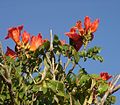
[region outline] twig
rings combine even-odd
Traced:
[[[52,60],[51,58],[52,62],[51,60],[52,64],[52,66],[51,67],[53,76],[53,80],[55,80],[56,76],[55,75],[55,67],[54,69],[55,65],[55,61],[53,49],[53,39],[52,30],[50,30],[50,48],[51,54]]]
[[[72,67],[69,71],[67,75],[69,75],[71,72],[72,74],[72,72],[74,69],[76,65],[75,62]]]
[[[50,51],[53,51],[53,39],[52,30],[50,30]]]
[[[66,71],[66,69],[68,66],[70,62],[70,58],[69,57],[64,67],[63,71]]]
[[[47,69],[45,65],[44,71],[42,75],[42,79],[38,82],[34,84],[39,85],[45,80],[47,71],[48,71],[48,67]]]
[[[4,53],[3,55],[2,44],[0,40],[0,52],[2,55],[3,57]]]
[[[32,75],[30,74],[32,73],[29,74],[32,79],[34,83],[35,85],[36,83],[36,82]]]
[[[73,105],[73,102],[71,93],[69,93],[70,97],[70,105]]]

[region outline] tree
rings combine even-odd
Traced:
[[[14,51],[8,47],[5,54],[2,49],[2,44],[0,47],[0,104],[3,105],[61,105],[92,105],[90,104],[99,105],[110,105],[115,103],[115,96],[112,94],[120,89],[120,85],[116,85],[116,84],[120,78],[120,74],[113,77],[106,72],[102,72],[99,74],[88,74],[86,69],[82,67],[79,63],[81,61],[86,62],[89,58],[98,61],[103,62],[103,57],[99,55],[101,48],[96,46],[87,49],[87,45],[92,41],[94,37],[94,33],[97,29],[99,24],[99,19],[97,19],[93,22],[91,22],[90,17],[86,16],[84,20],[84,29],[81,21],[77,21],[75,25],[69,30],[71,31],[64,34],[69,37],[69,45],[63,40],[59,40],[59,37],[56,35],[52,36],[52,30],[50,30],[50,34],[51,38],[50,41],[42,38],[42,34],[40,33],[36,36],[31,37],[29,33],[23,30],[23,26],[13,27],[8,29],[8,34],[5,39],[11,38],[15,43],[15,51]],[[78,73],[73,73],[75,69]],[[108,81],[111,77],[112,81]]]

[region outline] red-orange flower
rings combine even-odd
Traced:
[[[76,27],[72,27],[70,30],[70,32],[67,32],[64,34],[73,40],[76,41],[80,38],[80,36],[76,31],[77,28]]]
[[[70,31],[71,32],[67,32],[65,33],[69,38],[71,46],[72,45],[73,45],[77,52],[80,48],[81,48],[83,44],[81,35],[85,32],[84,31],[81,25],[81,23],[79,20],[76,24],[76,26],[71,28]],[[80,31],[80,33],[76,32],[79,31]]]
[[[88,33],[89,30],[92,34],[93,33],[97,30],[99,23],[99,19],[97,19],[93,22],[91,24],[90,17],[86,16],[84,20],[84,23],[85,29]]]
[[[93,34],[97,29],[99,24],[99,19],[97,19],[91,24],[90,29],[90,30]]]
[[[113,76],[110,75],[106,72],[102,72],[101,71],[100,76],[103,80],[107,80],[111,78]]]
[[[22,35],[22,41],[24,44],[28,43],[28,42],[30,38],[30,34],[28,32],[24,31]]]
[[[37,35],[39,36],[32,36],[30,44],[30,49],[31,51],[35,51],[37,48],[43,44],[44,40],[42,40],[42,35],[40,34]]]
[[[5,54],[5,55],[10,57],[14,59],[15,59],[17,55],[16,52],[15,52],[7,46],[7,50]]]
[[[23,28],[23,25],[21,25],[21,26],[9,28],[8,31],[8,35],[4,38],[6,39],[10,38],[13,39],[16,44],[20,41],[20,35]]]

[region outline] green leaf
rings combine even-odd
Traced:
[[[75,49],[71,50],[73,51],[74,60],[76,64],[78,63],[80,59],[79,52],[78,53]]]
[[[116,100],[116,97],[114,96],[110,96],[110,102],[113,104],[115,104]]]
[[[97,74],[90,74],[91,77],[96,79],[97,78],[101,77]]]
[[[47,42],[43,43],[43,47],[42,45],[43,49],[47,49],[47,51],[50,47],[50,42],[49,41],[45,41]]]
[[[81,85],[89,81],[90,80],[90,76],[88,75],[82,75],[82,78],[81,76],[79,84]]]
[[[33,85],[32,91],[34,92],[38,92],[40,90],[40,86],[38,85]]]
[[[57,35],[54,35],[54,36],[53,40],[56,41],[60,40],[59,39]]]
[[[95,60],[99,60],[97,61],[103,62],[104,61],[102,56],[98,55],[93,55],[93,57],[91,57]]]
[[[81,68],[78,73],[77,77],[80,78],[81,78],[82,75],[87,75],[88,74],[85,69],[86,68]]]
[[[59,44],[59,39],[57,35],[54,35],[53,42],[53,44],[54,46]]]
[[[105,84],[100,84],[100,86],[98,87],[98,91],[101,95],[102,94],[108,90],[109,86],[110,85],[103,83]]]
[[[38,86],[41,88],[38,90],[43,92],[43,94],[46,94],[47,92],[47,87],[44,87],[40,86],[42,87]]]
[[[49,80],[47,84],[48,88],[49,88],[53,91],[58,95],[61,96],[65,96],[64,89],[64,84],[62,82],[55,80]]]
[[[23,99],[24,93],[25,92],[19,92],[19,98],[22,99]]]

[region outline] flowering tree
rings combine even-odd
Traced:
[[[84,20],[84,28],[81,21],[77,21],[75,25],[70,29],[70,32],[66,32],[65,35],[68,36],[70,44],[66,44],[64,40],[59,40],[59,37],[56,35],[52,36],[52,30],[50,30],[50,34],[51,38],[50,41],[42,38],[42,34],[40,33],[36,36],[31,36],[27,31],[23,31],[23,26],[13,27],[8,29],[8,33],[5,39],[11,38],[15,43],[15,49],[14,51],[7,46],[7,50],[5,54],[2,49],[2,45],[0,45],[0,104],[3,105],[61,105],[92,105],[90,104],[99,105],[110,105],[115,103],[115,96],[113,96],[113,93],[120,89],[120,85],[116,85],[119,79],[120,79],[120,75],[113,76],[113,77],[106,72],[102,72],[99,74],[88,74],[85,68],[83,68],[78,62],[86,62],[89,58],[98,61],[103,62],[103,57],[99,55],[101,48],[96,46],[87,49],[87,45],[92,41],[94,37],[94,33],[97,29],[99,24],[99,19],[94,20],[96,21],[91,22],[90,17],[86,16]],[[74,68],[78,72],[74,74]],[[110,77],[112,80],[110,81]]]

